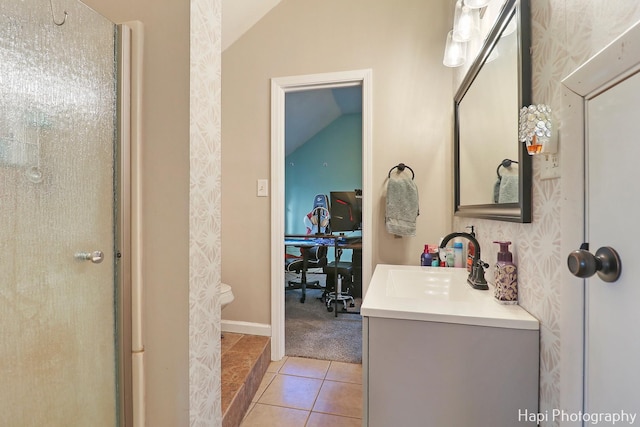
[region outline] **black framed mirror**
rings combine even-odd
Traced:
[[[531,157],[527,154],[525,145],[518,140],[518,120],[520,107],[531,104],[531,37],[529,0],[506,0],[494,25],[454,97],[454,162],[455,176],[454,215],[459,216],[527,223],[531,222],[531,182],[532,178]]]

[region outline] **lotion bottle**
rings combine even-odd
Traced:
[[[502,304],[518,304],[517,273],[517,269],[513,261],[512,253],[508,250],[511,242],[505,241],[493,241],[501,246],[497,256],[497,262],[494,269],[495,283],[495,292],[494,294],[496,301]]]

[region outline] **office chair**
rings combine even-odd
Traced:
[[[330,225],[329,197],[326,195],[319,194],[314,197],[314,202],[312,210],[304,217],[303,221],[305,225],[307,235],[316,234],[331,234]]]
[[[341,261],[337,263],[334,261],[323,267],[324,274],[327,274],[327,285],[322,298],[326,305],[327,311],[332,312],[336,303],[342,302],[343,306],[343,311],[347,311],[347,302],[349,302],[349,307],[355,307],[355,301],[353,295],[353,270],[352,263]],[[337,284],[334,278],[337,274]],[[337,250],[341,252],[342,248]]]
[[[301,257],[286,260],[286,271],[301,274],[301,281],[288,281],[287,290],[296,289],[301,289],[302,291],[300,302],[304,304],[306,297],[306,289],[323,289],[318,280],[312,281],[307,281],[307,273],[309,269],[316,268],[321,268],[327,265],[327,246],[315,246],[311,247],[301,247]]]
[[[321,268],[327,265],[327,257],[328,247],[323,245],[308,247],[300,247],[301,256],[299,257],[285,259],[285,268],[287,272],[295,272],[301,275],[301,281],[288,281],[286,290],[299,289],[303,290],[300,302],[304,304],[306,297],[306,289],[323,289],[318,280],[307,282],[307,273],[309,269],[316,268]],[[304,222],[306,227],[307,235],[329,233],[329,201],[328,196],[320,194],[314,197],[314,202],[312,210],[304,218]]]

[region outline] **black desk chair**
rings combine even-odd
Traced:
[[[301,247],[301,257],[285,259],[285,265],[286,271],[302,274],[300,282],[292,281],[288,281],[288,285],[287,289],[302,289],[301,303],[305,302],[307,288],[322,289],[318,281],[307,282],[306,276],[309,268],[321,268],[327,265],[327,246],[311,246],[309,247]],[[313,209],[304,218],[304,223],[307,230],[307,235],[313,235],[326,233],[330,233],[329,222],[330,218],[329,203],[329,199],[326,195],[320,194],[314,195]]]
[[[299,282],[295,281],[288,281],[286,290],[299,289],[303,290],[300,302],[304,304],[306,297],[306,289],[323,289],[318,280],[307,282],[307,273],[310,268],[321,268],[327,265],[327,246],[313,246],[311,247],[301,247],[301,257],[287,259],[285,262],[286,271],[301,274],[301,279]]]

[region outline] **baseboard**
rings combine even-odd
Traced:
[[[237,333],[251,335],[266,336],[271,337],[271,325],[265,324],[256,323],[240,321],[224,320],[224,318],[221,322],[221,331],[226,332]]]

